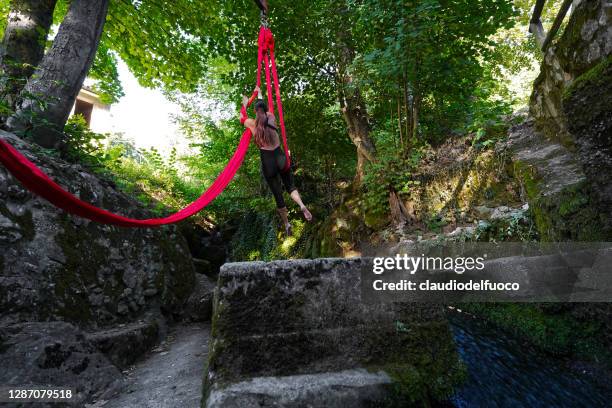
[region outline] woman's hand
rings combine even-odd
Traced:
[[[258,86],[256,86],[255,89],[255,91],[258,95],[258,99],[263,99],[261,88]]]
[[[249,100],[248,96],[244,95],[243,94],[242,101],[242,105],[246,107],[248,103]]]

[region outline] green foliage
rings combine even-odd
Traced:
[[[396,140],[389,136],[393,133],[383,130],[375,134],[379,149],[379,161],[369,164],[363,182],[363,202],[366,212],[378,216],[384,216],[388,211],[389,192],[394,191],[400,194],[406,194],[415,188],[419,188],[421,181],[413,177],[417,171],[422,159],[430,147],[426,144],[415,146],[406,154],[397,157]]]
[[[170,2],[162,2],[154,0],[135,1],[131,0],[112,0],[110,6],[99,51],[100,55],[96,58],[102,73],[108,71],[110,65],[106,62],[108,50],[112,50],[124,61],[142,85],[150,87],[161,87],[186,91],[194,90],[205,71],[206,64],[205,39],[212,28],[211,22],[219,19],[218,5],[214,3],[204,4],[187,0],[177,0]]]
[[[93,65],[89,73],[89,77],[96,80],[94,87],[94,91],[99,95],[102,103],[109,104],[117,102],[124,94],[122,86],[119,77],[117,67],[118,60],[116,54],[109,49],[105,43],[101,43],[99,47],[94,60]]]
[[[7,22],[7,18],[10,8],[10,0],[1,0],[0,3],[0,39],[4,38],[3,37]]]
[[[66,146],[66,152],[69,159],[76,162],[83,162],[87,164],[102,164],[107,158],[102,149],[102,143],[106,137],[106,135],[96,133],[91,131],[82,115],[73,115],[68,121],[64,129]]]
[[[472,109],[471,114],[468,118],[469,123],[466,127],[466,131],[472,135],[472,145],[481,148],[486,148],[493,147],[498,140],[505,138],[508,128],[508,123],[503,117],[511,113],[511,108],[509,103],[498,101],[489,101],[486,95],[479,94],[479,89],[475,93],[476,97],[472,105]]]
[[[538,232],[532,216],[530,212],[517,211],[511,214],[509,218],[498,219],[490,221],[480,221],[476,228],[472,238],[474,241],[489,242],[500,242],[507,241],[514,242],[519,241],[523,242],[536,241],[538,238]]]
[[[401,103],[420,109],[419,127],[421,136],[432,143],[439,143],[465,126],[473,109],[473,101],[482,99],[481,95],[476,95],[479,82],[489,74],[485,61],[491,58],[495,43],[489,38],[503,27],[510,27],[514,11],[510,1],[477,1],[441,2],[433,0],[410,1],[402,0],[366,0],[359,9],[358,34],[368,35],[363,56],[356,60],[354,69],[359,72],[364,84],[373,87],[379,96],[403,94]],[[379,102],[388,103],[386,98]]]
[[[312,233],[312,229],[307,226],[304,220],[295,219],[295,213],[292,221],[293,235],[287,238],[279,228],[279,221],[275,210],[261,208],[256,211],[250,211],[245,214],[242,219],[232,241],[230,259],[234,261],[254,261],[258,260],[269,261],[279,259],[303,258],[307,256],[304,251],[306,243]]]

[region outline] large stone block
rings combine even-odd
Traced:
[[[15,403],[0,404],[9,408],[26,406],[49,407],[82,407],[92,399],[98,398],[103,399],[120,389],[122,377],[120,371],[96,348],[95,344],[87,339],[85,334],[73,325],[63,322],[29,322],[0,327],[0,383],[4,386],[27,387],[71,388],[74,393],[69,403],[55,402],[25,404]]]
[[[313,260],[237,263],[227,264],[222,267],[215,295],[212,338],[206,382],[207,407],[321,406],[372,406],[373,401],[383,407],[401,398],[417,401],[431,398],[445,398],[463,373],[441,305],[397,303],[381,304],[366,304],[361,301],[361,269],[369,266],[366,259],[319,259]]]

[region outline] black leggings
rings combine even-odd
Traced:
[[[292,170],[283,171],[284,165],[285,167],[286,158],[284,153],[280,146],[273,150],[268,150],[260,149],[260,155],[262,166],[262,172],[274,196],[276,202],[277,208],[282,208],[286,207],[282,191],[283,184],[286,191],[290,194],[296,189],[293,182]]]

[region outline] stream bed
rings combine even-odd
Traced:
[[[456,408],[511,408],[527,407],[532,408],[585,408],[612,407],[612,391],[609,378],[598,382],[590,374],[581,374],[577,369],[571,369],[568,362],[545,354],[519,341],[501,330],[474,317],[455,311],[449,311],[448,315],[457,347],[461,357],[467,366],[468,379],[451,400]]]

